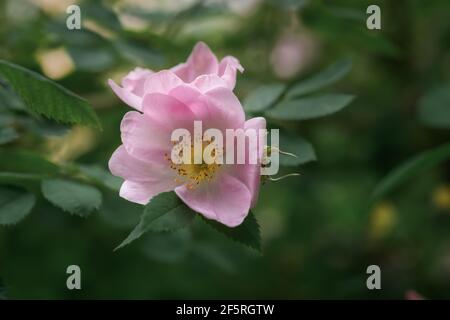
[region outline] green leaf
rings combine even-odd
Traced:
[[[30,213],[35,204],[36,200],[34,195],[22,189],[6,187],[0,186],[0,225],[8,225],[15,224],[22,220],[24,217]]]
[[[61,21],[49,20],[46,26],[46,32],[60,41],[67,46],[94,47],[98,47],[100,46],[105,47],[109,46],[109,41],[98,34],[86,28],[70,30],[66,27],[65,22]]]
[[[419,120],[425,125],[433,128],[446,129],[450,128],[450,84],[446,84],[446,85],[436,88],[429,92],[420,100],[419,105],[418,112]]]
[[[120,32],[122,28],[120,21],[115,12],[111,8],[104,5],[100,3],[84,3],[82,10],[84,15],[88,18],[93,20],[102,26],[114,31]]]
[[[285,120],[307,120],[325,116],[337,112],[345,107],[354,99],[354,95],[338,94],[326,94],[324,95],[311,97],[301,98],[294,100],[286,100],[279,103],[274,108],[267,111],[265,114],[274,119]]]
[[[112,190],[119,191],[123,181],[121,178],[114,176],[108,171],[98,165],[79,165],[77,168],[87,176],[99,183],[107,187]]]
[[[6,61],[0,60],[0,76],[5,78],[14,90],[20,97],[30,111],[43,115],[51,119],[64,123],[91,125],[96,128],[101,129],[100,121],[93,110],[85,100],[56,83],[32,71]]]
[[[75,63],[77,69],[82,71],[89,72],[100,72],[105,71],[113,66],[115,62],[115,55],[111,48],[99,45],[97,46],[76,46],[68,45],[67,49],[70,55]]]
[[[223,234],[233,240],[237,242],[245,245],[260,252],[261,252],[261,241],[260,228],[258,223],[253,213],[252,214],[251,210],[245,219],[242,224],[234,228],[228,227],[218,222],[204,218],[203,220],[210,225],[219,232]]]
[[[34,117],[32,118],[24,118],[19,121],[23,125],[29,128],[29,130],[38,135],[46,137],[53,136],[61,136],[67,134],[70,130],[70,126],[66,124],[61,124],[42,117],[40,118]]]
[[[143,210],[143,206],[126,200],[120,197],[116,191],[106,189],[101,192],[103,197],[102,205],[99,212],[100,216],[108,223],[116,227],[125,228],[130,228],[136,225],[139,221]]]
[[[304,16],[304,24],[316,32],[320,33],[324,40],[339,43],[344,43],[351,46],[359,48],[365,52],[376,54],[383,56],[398,57],[402,52],[399,47],[391,41],[385,33],[374,32],[365,28],[360,28],[361,24],[364,23],[367,18],[365,11],[354,6],[342,5],[334,5],[330,3],[318,5],[315,10]],[[337,3],[335,0],[333,3]]]
[[[59,173],[60,172],[60,168],[40,155],[26,150],[0,150],[0,182],[6,184],[29,188],[39,190],[41,180],[48,178]]]
[[[315,152],[312,146],[308,141],[301,137],[297,135],[290,133],[284,132],[280,132],[280,145],[279,149],[284,152],[288,152],[298,156],[296,157],[280,154],[280,164],[286,166],[295,166],[307,163],[313,161],[317,160]]]
[[[264,110],[268,108],[275,103],[284,91],[286,87],[284,84],[278,83],[262,85],[247,95],[243,103],[245,111],[250,112],[259,112]]]
[[[91,186],[72,181],[60,179],[49,179],[42,181],[41,189],[44,196],[47,200],[57,207],[72,214],[84,217],[96,210],[100,208],[102,201],[102,195],[97,189]]]
[[[395,188],[406,181],[410,178],[423,172],[445,161],[450,158],[450,143],[446,144],[418,155],[407,161],[395,168],[380,181],[376,187],[372,195],[372,200],[377,200],[383,197]]]
[[[11,114],[7,112],[4,112],[5,110],[0,109],[0,127],[4,127],[13,125],[15,121],[15,117]],[[1,100],[1,96],[0,98]]]
[[[16,130],[12,127],[2,127],[4,128],[0,128],[0,145],[8,143],[13,141],[17,139],[19,136]]]
[[[37,189],[39,189],[39,185],[41,180],[48,178],[48,175],[38,174],[23,173],[7,172],[0,172],[0,183],[5,184],[17,186],[27,188],[33,186],[37,184],[38,185]]]
[[[176,230],[184,227],[192,221],[196,214],[182,202],[174,192],[166,192],[160,194],[153,198],[151,200],[146,206],[142,215],[139,223],[129,235],[115,250],[119,249],[129,244],[140,237],[145,233],[149,231],[159,232]]]
[[[326,69],[310,78],[306,80],[302,81],[295,85],[287,92],[286,97],[289,98],[293,98],[298,96],[303,95],[316,91],[334,83],[338,81],[351,71],[352,63],[350,59],[344,59],[337,62],[330,66]]]
[[[11,90],[7,84],[0,81],[0,107],[13,111],[22,111],[26,110],[26,108],[21,99]]]
[[[116,49],[122,57],[133,63],[143,66],[150,66],[157,67],[161,66],[166,62],[162,54],[154,49],[153,48],[145,47],[141,44],[135,42],[129,41],[118,40],[113,43]]]
[[[59,172],[59,167],[38,154],[29,151],[23,150],[0,150],[0,171],[18,173],[22,173],[43,174],[50,175]]]
[[[139,18],[152,23],[153,24],[166,23],[173,19],[174,13],[163,10],[158,10],[154,9],[147,11],[140,7],[126,6],[121,10],[124,14]]]

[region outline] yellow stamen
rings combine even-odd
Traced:
[[[210,164],[205,163],[202,156],[202,163],[198,164],[194,164],[194,149],[192,145],[191,150],[191,160],[189,164],[175,164],[166,152],[165,157],[169,164],[170,168],[176,172],[178,176],[173,180],[177,183],[182,184],[186,184],[188,189],[191,190],[198,186],[201,183],[205,181],[211,181],[214,177],[216,172],[221,166],[221,164],[214,162]],[[215,160],[217,157],[221,152],[215,152],[214,148],[212,153],[211,151],[211,155]],[[202,150],[202,154],[206,145],[207,144],[203,143]],[[179,155],[182,156],[182,150]]]

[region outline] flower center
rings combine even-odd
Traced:
[[[175,164],[170,157],[166,152],[165,157],[169,164],[170,168],[176,172],[178,176],[175,179],[175,183],[186,184],[188,189],[193,189],[205,181],[211,181],[214,177],[217,171],[222,165],[218,163],[214,162],[210,164],[204,163],[203,155],[201,164],[194,164],[194,148],[195,147],[191,146],[191,159],[190,163]],[[210,155],[214,159],[216,159],[217,155],[214,148]],[[202,148],[202,155],[205,147],[206,147],[206,143],[203,143]],[[183,157],[182,151],[180,151],[180,156]]]

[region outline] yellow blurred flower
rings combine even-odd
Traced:
[[[377,204],[373,210],[370,215],[370,223],[369,236],[374,239],[379,239],[383,237],[389,233],[392,229],[396,222],[396,216],[397,214],[395,208],[391,203],[387,202],[382,202]]]
[[[67,135],[59,137],[53,137],[49,138],[46,145],[49,155],[49,159],[57,163],[64,163],[75,159],[92,149],[95,145],[95,132],[90,128],[79,126],[74,126]]]
[[[37,54],[37,60],[41,67],[44,74],[48,77],[55,80],[63,78],[71,73],[75,70],[75,66],[72,59],[66,50],[62,47],[59,48],[42,51]]]
[[[432,201],[433,203],[437,208],[446,210],[450,209],[450,185],[441,185],[434,190],[432,197]]]

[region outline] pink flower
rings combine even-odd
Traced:
[[[109,168],[114,175],[121,177],[125,180],[120,190],[120,196],[130,201],[146,205],[157,194],[173,190],[185,204],[208,219],[212,219],[231,227],[241,224],[257,200],[260,182],[260,164],[215,164],[174,164],[170,157],[172,149],[171,135],[174,129],[184,128],[190,131],[192,136],[194,121],[202,121],[203,132],[209,128],[216,128],[225,134],[225,129],[264,129],[266,125],[264,117],[255,118],[245,121],[245,114],[239,101],[229,86],[216,85],[224,79],[224,74],[199,75],[203,72],[217,72],[218,63],[205,45],[199,43],[186,64],[179,65],[171,71],[167,70],[149,74],[145,70],[137,69],[126,78],[123,85],[141,99],[140,112],[130,111],[124,117],[121,124],[121,138],[123,143],[114,153],[109,162]],[[258,145],[256,150],[246,150],[246,158],[253,152],[257,152],[260,160],[262,146]],[[143,85],[140,77],[146,77]],[[198,57],[204,57],[204,62]]]
[[[186,83],[203,91],[215,87],[226,87],[233,90],[236,82],[236,74],[238,69],[241,73],[244,70],[237,59],[231,56],[224,57],[219,63],[217,58],[207,45],[202,42],[198,42],[195,46],[186,63],[179,64],[170,69],[177,77],[174,81]],[[164,84],[153,86],[156,82],[151,79],[156,75],[152,70],[144,69],[138,67],[122,79],[122,87],[118,85],[112,80],[107,81],[118,97],[130,106],[142,112],[142,99],[147,91],[167,93]]]
[[[417,291],[413,290],[407,290],[405,293],[405,299],[408,300],[425,300],[425,298],[420,294]]]

